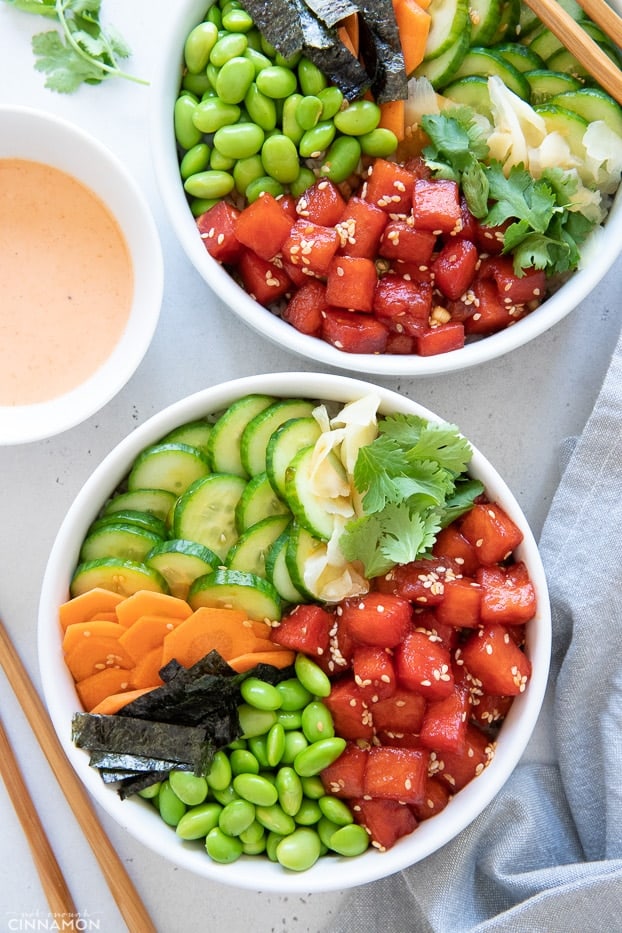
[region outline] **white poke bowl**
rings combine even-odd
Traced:
[[[125,475],[139,452],[181,424],[221,411],[241,396],[251,393],[264,393],[278,397],[305,397],[345,403],[374,392],[381,400],[381,412],[413,413],[435,421],[438,416],[392,391],[341,375],[286,373],[241,378],[204,390],[171,405],[142,424],[113,449],[92,474],[68,511],[52,547],[43,582],[38,619],[38,648],[44,695],[55,730],[70,761],[91,795],[120,826],[150,849],[184,869],[202,877],[246,889],[287,892],[315,892],[342,889],[381,879],[417,862],[443,846],[476,818],[501,789],[523,754],[538,718],[548,677],[551,637],[551,618],[545,577],[537,546],[520,507],[502,478],[478,451],[474,451],[470,472],[483,482],[490,498],[498,502],[519,526],[525,537],[514,554],[526,563],[537,594],[538,614],[528,623],[526,650],[532,666],[532,677],[525,692],[516,697],[499,734],[496,754],[484,772],[453,797],[448,806],[384,853],[372,848],[354,858],[323,856],[307,871],[290,873],[264,856],[244,856],[232,864],[217,864],[208,857],[202,845],[184,843],[148,802],[137,797],[122,801],[113,787],[104,784],[98,772],[89,766],[88,753],[71,744],[71,716],[81,708],[71,675],[64,662],[57,607],[68,598],[69,584],[87,528]]]
[[[206,250],[197,230],[180,178],[178,156],[173,127],[173,109],[180,85],[182,54],[185,39],[192,27],[202,20],[210,4],[209,0],[181,0],[173,14],[154,84],[152,119],[152,147],[159,187],[170,223],[189,260],[207,284],[243,323],[278,346],[321,365],[384,377],[399,376],[422,377],[463,370],[502,356],[536,338],[556,324],[580,304],[599,283],[618,256],[622,245],[622,196],[619,191],[607,220],[604,235],[601,227],[585,245],[582,267],[571,279],[536,310],[501,332],[469,342],[462,348],[432,356],[346,353],[317,338],[303,334],[255,301]]]
[[[53,115],[27,108],[7,106],[0,108],[0,160],[24,160],[45,164],[70,176],[95,195],[115,221],[124,239],[131,266],[131,303],[125,325],[109,354],[79,383],[52,397],[41,396],[42,400],[23,404],[0,404],[0,445],[8,445],[32,442],[58,434],[82,422],[96,412],[118,393],[134,373],[148,349],[159,319],[163,289],[163,263],[158,233],[147,202],[137,184],[115,155],[96,139],[70,123]],[[75,333],[67,336],[74,344],[89,340],[89,328],[80,336]],[[67,366],[69,362],[58,359],[58,367]],[[21,313],[28,315],[26,306]]]

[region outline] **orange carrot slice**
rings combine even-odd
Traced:
[[[380,104],[381,118],[380,116],[379,127],[391,130],[400,142],[405,138],[405,102],[402,100],[384,102]]]
[[[126,598],[116,606],[118,621],[123,625],[128,627],[143,615],[159,615],[171,618],[184,619],[189,617],[192,613],[191,607],[181,598],[154,591],[141,590]]]
[[[130,690],[131,686],[129,672],[119,668],[108,668],[89,676],[76,684],[77,693],[85,710],[89,712],[111,694],[120,694]]]
[[[256,641],[252,626],[243,611],[216,607],[200,607],[164,638],[162,660],[164,665],[174,658],[185,667],[189,667],[212,650],[217,650],[225,660],[235,656],[253,651]]]
[[[159,671],[163,667],[162,660],[162,645],[159,645],[146,653],[136,664],[134,668],[131,672],[131,679],[132,685],[136,688],[151,688],[162,685],[163,682],[159,675]]]
[[[115,610],[116,606],[123,601],[123,597],[117,593],[101,588],[94,588],[68,600],[59,606],[59,618],[62,629],[66,629],[70,624],[87,621],[102,613],[107,613]]]
[[[137,662],[154,648],[159,647],[161,652],[164,637],[184,620],[157,615],[143,615],[127,628],[120,626],[122,633],[119,639],[120,643],[133,658]]]
[[[126,631],[124,627],[115,621],[109,621],[98,619],[77,623],[73,623],[67,627],[63,638],[62,647],[64,652],[68,653],[80,642],[84,639],[94,636],[105,636],[113,638],[118,638]]]
[[[280,669],[284,668],[294,663],[296,653],[288,649],[280,651],[259,651],[243,654],[233,658],[229,659],[227,663],[235,670],[240,673],[250,670],[260,663],[270,664]]]
[[[153,687],[136,689],[109,695],[105,697],[95,706],[89,711],[95,714],[106,715],[113,715],[119,712],[124,706],[143,695],[151,691]]]
[[[406,74],[410,76],[423,60],[431,23],[431,15],[415,0],[393,0],[393,6],[403,52]]]
[[[118,639],[105,636],[92,636],[78,642],[65,657],[65,661],[75,681],[79,682],[94,674],[109,668],[123,668],[129,670],[135,666],[134,660],[119,643]]]

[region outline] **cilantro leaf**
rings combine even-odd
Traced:
[[[460,477],[457,481],[453,493],[447,498],[441,519],[441,527],[445,527],[470,510],[474,503],[476,498],[484,492],[484,485],[478,480],[468,477]]]
[[[400,503],[391,506],[387,517],[387,527],[381,539],[381,550],[384,556],[396,564],[409,563],[432,547],[437,533],[440,529],[440,522],[438,512],[417,512],[413,514],[410,509],[408,503]]]
[[[362,517],[348,523],[339,540],[339,546],[345,558],[350,561],[360,561],[363,565],[365,574],[369,579],[386,574],[396,563],[382,552],[382,540],[384,532],[384,524],[382,518],[377,514]]]
[[[88,80],[100,82],[103,76],[99,68],[95,67],[72,49],[66,46],[57,32],[50,31],[35,35],[32,39],[32,48],[36,58],[35,69],[47,74],[45,86],[60,93],[72,93],[77,90],[80,85]]]
[[[494,202],[486,220],[487,225],[496,226],[511,218],[527,221],[533,230],[541,233],[545,232],[554,213],[561,212],[562,208],[557,203],[556,197],[544,179],[534,179],[522,165],[513,166],[506,178],[500,162],[493,162],[486,171],[489,184],[489,193]]]
[[[407,456],[410,461],[432,459],[441,466],[458,474],[464,471],[471,456],[471,447],[467,440],[460,435],[458,428],[455,425],[431,422],[426,424],[416,444],[407,452]]]
[[[362,447],[358,454],[353,476],[356,487],[364,496],[363,503],[366,513],[372,513],[380,511],[386,505],[387,501],[394,501],[400,496],[391,480],[403,471],[404,461],[402,449],[390,438],[380,436],[372,444]]]

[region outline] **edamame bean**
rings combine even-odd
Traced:
[[[264,131],[257,125],[251,122],[224,126],[217,130],[213,138],[213,144],[223,155],[235,158],[245,158],[255,154],[261,149],[265,136]]]
[[[181,148],[188,150],[202,141],[202,133],[196,126],[193,121],[195,110],[197,106],[197,101],[189,93],[183,93],[176,99],[174,107],[174,131],[177,142]]]
[[[184,46],[184,59],[189,72],[193,74],[198,74],[204,71],[208,63],[211,52],[218,38],[218,27],[212,22],[202,22],[193,28],[186,39]]]
[[[327,793],[320,777],[316,775],[301,777],[301,782],[304,795],[309,798],[318,800]]]
[[[208,145],[202,142],[195,145],[184,154],[180,164],[180,172],[181,176],[184,180],[190,176],[206,169],[209,164],[210,156],[210,149]]]
[[[302,732],[310,743],[314,742],[321,738],[331,738],[335,733],[332,715],[326,706],[320,701],[313,701],[306,706],[302,713]]]
[[[334,85],[330,85],[319,92],[317,95],[322,104],[322,109],[321,120],[331,120],[341,108],[344,101],[344,96],[340,89]]]
[[[246,36],[242,33],[226,33],[217,40],[212,49],[209,58],[210,63],[217,68],[221,68],[226,62],[235,57],[243,56],[248,46]]]
[[[255,71],[255,76],[264,69],[272,65],[272,61],[259,50],[249,46],[244,54],[253,64]]]
[[[195,217],[199,217],[217,203],[219,199],[193,198],[190,203],[191,214]]]
[[[209,165],[210,169],[220,171],[231,172],[235,164],[236,160],[222,155],[216,148],[211,150]]]
[[[282,184],[288,184],[294,181],[298,177],[300,166],[298,152],[292,140],[286,135],[278,133],[269,137],[265,140],[261,150],[261,156],[266,172]]]
[[[157,799],[159,812],[162,819],[170,826],[176,827],[182,817],[185,813],[187,809],[186,805],[179,799],[172,789],[168,780],[162,782]]]
[[[306,827],[300,827],[280,841],[276,847],[276,855],[279,863],[287,869],[295,871],[303,871],[309,869],[319,858],[321,850],[320,838],[316,832]]]
[[[281,695],[275,686],[254,676],[250,676],[243,681],[240,687],[240,691],[243,698],[248,704],[260,710],[277,710],[281,705]]]
[[[193,840],[205,838],[211,829],[218,825],[219,816],[222,809],[221,805],[215,802],[206,802],[206,803],[193,807],[184,814],[179,821],[176,828],[176,832],[183,840]]]
[[[295,52],[289,56],[284,56],[279,52],[277,51],[274,57],[275,64],[294,70],[297,66],[302,56],[300,52]]]
[[[256,820],[255,819],[244,831],[240,833],[240,840],[244,843],[256,843],[260,840],[265,839],[265,828]]]
[[[362,152],[368,156],[375,157],[385,158],[392,154],[396,151],[398,144],[398,140],[395,134],[387,128],[378,127],[367,134],[360,135],[359,140]]]
[[[270,65],[259,72],[256,77],[257,84],[261,92],[274,99],[284,99],[295,92],[297,84],[296,75],[292,71],[285,67],[277,65]]]
[[[325,768],[336,760],[342,753],[346,745],[345,739],[336,736],[319,740],[298,752],[293,762],[294,769],[302,777],[319,774]]]
[[[261,775],[249,773],[236,775],[233,780],[233,786],[236,792],[245,800],[255,805],[263,807],[269,807],[276,803],[278,799],[278,791],[274,784]]]
[[[208,10],[205,18],[207,21],[212,22],[220,29],[222,24],[221,11],[219,7],[214,3]]]
[[[211,87],[215,88],[219,71],[219,70],[211,61],[206,68],[206,74],[210,83]]]
[[[195,94],[197,98],[201,98],[206,94],[213,90],[206,72],[199,74],[193,74],[188,72],[183,76],[182,85],[183,89]]]
[[[295,93],[286,98],[283,102],[281,125],[283,134],[289,137],[294,144],[298,145],[305,132],[298,122],[296,115],[298,103],[302,99],[302,95]]]
[[[267,751],[267,734],[257,736],[249,737],[249,748],[259,763],[261,769],[268,769],[270,766]]]
[[[297,106],[296,111],[296,118],[301,127],[306,131],[313,128],[319,121],[322,115],[323,107],[322,103],[319,97],[314,95],[308,95],[302,97]]]
[[[296,198],[300,196],[317,181],[316,177],[312,170],[305,166],[301,166],[298,177],[290,185],[290,192]]]
[[[224,807],[231,802],[239,798],[239,795],[235,791],[231,783],[227,787],[221,790],[216,789],[212,789],[211,793],[215,800]]]
[[[292,767],[288,766],[284,766],[279,769],[276,776],[276,787],[278,794],[278,800],[281,807],[285,813],[291,816],[295,816],[301,806],[303,798],[303,787],[301,779]]]
[[[321,811],[324,816],[333,822],[339,825],[347,825],[353,822],[353,815],[349,807],[343,800],[328,794],[327,794],[318,799],[318,804]]]
[[[205,847],[208,854],[214,861],[225,864],[231,863],[235,861],[242,855],[243,849],[243,845],[239,838],[225,834],[220,827],[216,826],[206,835]]]
[[[232,775],[231,767],[229,759],[224,750],[220,749],[214,755],[209,771],[206,776],[206,781],[209,787],[214,791],[225,791],[231,783]]]
[[[264,828],[270,832],[275,832],[281,835],[285,835],[294,831],[296,825],[293,817],[285,813],[278,803],[276,803],[268,807],[256,806],[256,819]]]
[[[334,833],[342,827],[323,816],[318,822],[315,827],[322,842],[326,846],[330,849],[330,841]]]
[[[264,176],[264,170],[260,155],[256,154],[245,159],[238,159],[233,169],[233,175],[236,189],[240,194],[245,195],[248,185],[253,181]],[[279,716],[281,711],[279,710],[276,715]]]
[[[373,101],[363,99],[354,101],[347,107],[339,111],[334,117],[334,123],[339,132],[347,135],[358,136],[371,132],[378,126],[381,114],[379,106]]]
[[[312,699],[312,695],[301,683],[295,676],[281,681],[275,686],[281,695],[281,710],[302,710]]]
[[[298,81],[303,94],[316,96],[327,87],[328,81],[326,77],[318,67],[306,57],[302,57],[299,62],[297,67]]]
[[[329,147],[335,138],[336,130],[334,123],[331,121],[320,121],[313,128],[304,132],[299,144],[299,149],[300,155],[304,158],[319,158],[322,153]]]
[[[253,28],[254,23],[250,15],[244,10],[240,8],[228,8],[222,15],[222,27],[232,32],[248,33]]]
[[[228,104],[216,97],[207,97],[199,102],[195,108],[192,119],[195,127],[203,133],[209,134],[214,133],[223,126],[237,123],[241,115],[241,111],[237,104]]]
[[[312,825],[317,823],[321,819],[323,815],[319,805],[318,801],[306,798],[303,799],[295,817],[296,822],[300,825]]]
[[[266,854],[270,861],[277,862],[276,847],[283,837],[282,834],[274,832],[268,832],[266,839],[266,849],[265,847]]]
[[[247,704],[241,704],[238,708],[238,714],[239,722],[243,737],[247,739],[259,736],[265,735],[269,729],[276,720],[276,713],[272,710],[259,710]]]
[[[157,798],[161,786],[161,782],[158,781],[139,791],[138,790],[138,795],[143,798],[152,800]]]
[[[252,82],[244,99],[244,103],[247,111],[251,119],[265,131],[269,131],[275,129],[277,121],[277,114],[275,101],[264,94],[258,89],[256,83]]]
[[[215,88],[220,99],[229,104],[237,104],[243,101],[255,77],[255,70],[253,64],[247,57],[237,56],[231,58],[223,64],[218,73]]]
[[[190,806],[194,806],[203,803],[207,796],[208,792],[208,785],[206,779],[191,772],[187,772],[175,770],[170,773],[168,778],[171,788],[179,799],[184,803]]]
[[[227,172],[214,170],[205,170],[207,171],[197,173],[189,177],[184,183],[184,188],[188,194],[192,196],[211,199],[216,199],[224,197],[233,189],[234,183],[233,176]]]
[[[362,854],[369,846],[369,836],[363,827],[357,824],[352,824],[340,827],[331,835],[329,847],[342,856],[351,857]]]
[[[327,152],[319,173],[336,183],[340,183],[346,180],[357,170],[361,155],[361,148],[357,137],[339,136],[332,143]]]
[[[271,59],[275,58],[277,53],[275,48],[266,38],[262,32],[261,37],[261,48],[264,54]]]
[[[295,729],[300,730],[302,722],[301,710],[281,710],[283,709],[277,711],[277,721],[282,725],[285,730]],[[292,193],[295,197],[294,191],[292,189]]]
[[[219,815],[218,825],[223,832],[230,836],[238,836],[252,824],[255,820],[255,808],[251,801],[244,799],[240,799],[232,801],[223,807]]]
[[[298,753],[308,746],[308,742],[303,733],[297,730],[292,730],[285,733],[285,745],[281,760],[282,764],[292,764]]]
[[[300,652],[295,659],[295,672],[301,684],[313,695],[320,697],[325,697],[330,695],[331,689],[331,683],[328,677],[317,664],[304,654]]]
[[[275,198],[284,193],[284,189],[280,182],[268,175],[264,175],[248,183],[246,191],[246,198],[249,203],[254,202],[261,194],[266,192],[272,194]]]
[[[279,763],[285,748],[285,731],[282,724],[277,721],[270,729],[266,737],[265,747],[267,760],[270,767],[276,767]]]
[[[253,773],[258,774],[260,769],[259,763],[254,755],[248,749],[231,750],[229,757],[232,774],[235,775],[243,773]]]

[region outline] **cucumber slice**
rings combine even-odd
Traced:
[[[287,505],[275,492],[269,480],[267,473],[261,473],[249,480],[236,507],[236,525],[240,534],[260,521],[271,516],[280,515],[286,515],[291,519],[291,513]]]
[[[494,48],[494,52],[507,61],[522,73],[544,67],[544,61],[530,46],[517,42],[510,42],[506,43],[499,43]]]
[[[546,64],[549,69],[553,71],[560,71],[571,75],[580,80],[582,84],[590,84],[594,82],[593,78],[580,62],[566,49],[562,48],[556,52],[547,60]],[[620,63],[616,49],[610,44],[601,43],[600,48],[614,63],[618,68]]]
[[[159,572],[165,579],[172,595],[182,599],[186,599],[191,585],[198,577],[208,574],[217,569],[221,563],[220,557],[208,548],[198,543],[181,539],[172,539],[155,546],[145,557],[144,563]]]
[[[545,63],[551,56],[560,49],[564,47],[562,42],[552,31],[545,27],[536,35],[533,38],[529,44],[529,48],[533,50],[540,58]]]
[[[532,70],[524,74],[531,87],[531,102],[532,106],[543,103],[558,94],[579,89],[583,86],[579,80],[568,74],[550,71],[545,68]]]
[[[251,573],[227,569],[220,569],[194,581],[189,590],[188,601],[191,607],[195,609],[205,606],[240,609],[245,612],[249,619],[256,621],[279,621],[281,617],[281,600],[277,591],[267,580]]]
[[[143,488],[155,488],[167,490],[178,496],[182,494],[194,481],[208,474],[210,469],[208,460],[197,448],[178,443],[160,443],[146,448],[136,459],[128,477],[128,488],[131,490]]]
[[[320,540],[312,535],[305,529],[295,523],[290,526],[285,558],[286,566],[292,582],[296,589],[304,595],[307,600],[314,600],[314,595],[307,587],[305,583],[305,568],[309,560],[321,554],[326,553],[326,542]]]
[[[266,471],[266,453],[268,444],[272,434],[283,424],[292,418],[307,417],[311,416],[316,405],[310,401],[299,399],[287,399],[274,403],[254,417],[247,425],[242,434],[240,445],[241,461],[248,475],[253,476]]]
[[[539,18],[529,6],[525,3],[521,3],[521,6],[517,31],[518,35],[522,41],[529,41],[529,39],[542,24]]]
[[[552,105],[562,107],[578,114],[589,122],[600,120],[606,122],[609,127],[622,137],[622,109],[613,98],[599,88],[582,88],[561,93],[554,96],[548,101]]]
[[[172,527],[174,537],[197,542],[211,549],[223,560],[230,549],[238,538],[235,516],[236,507],[246,485],[243,478],[232,474],[218,474],[214,473],[197,480],[176,502],[173,510]]]
[[[516,40],[519,36],[519,32],[521,4],[521,0],[506,0],[503,5],[500,19],[496,34],[492,40],[492,45]]]
[[[230,550],[226,559],[227,568],[254,573],[263,578],[267,578],[266,569],[266,556],[273,544],[290,523],[290,516],[276,515],[264,519],[252,526],[244,532]]]
[[[164,593],[168,593],[168,586],[165,579],[153,568],[147,566],[141,562],[137,562],[112,557],[80,563],[75,571],[70,584],[70,595],[74,597],[92,589],[101,588],[112,591],[126,597],[141,590],[146,590]]]
[[[415,76],[427,78],[435,89],[442,88],[451,80],[470,48],[470,32],[466,29],[458,38],[455,43],[439,56],[431,60],[425,61],[416,69]]]
[[[274,397],[258,394],[245,396],[234,403],[218,418],[212,429],[208,443],[208,454],[211,465],[213,471],[244,476],[248,476],[243,466],[240,455],[240,439],[245,428],[252,419],[275,401]]]
[[[142,562],[149,551],[163,540],[160,535],[146,529],[128,523],[111,521],[102,525],[87,535],[81,547],[79,558],[81,562],[97,560],[108,557],[113,557]]]
[[[286,500],[297,522],[311,534],[320,539],[329,540],[335,528],[335,507],[343,514],[348,514],[348,507],[351,503],[350,497],[338,496],[331,498],[316,495],[311,488],[311,471],[313,463],[314,445],[310,445],[297,454],[286,471]],[[326,458],[323,466],[326,471],[331,470],[334,474],[335,488],[342,486],[347,480],[346,470],[340,460],[331,451]],[[328,512],[327,505],[333,510]]]
[[[314,417],[292,419],[286,422],[273,433],[268,443],[266,454],[266,471],[271,484],[277,494],[283,498],[285,497],[285,476],[286,470],[296,454],[305,447],[315,444],[321,433],[320,426]]]
[[[130,510],[147,512],[168,523],[171,512],[176,500],[175,494],[169,491],[160,489],[136,489],[131,491],[120,493],[112,497],[106,504],[103,511],[103,515],[109,515],[119,511]]]
[[[539,114],[545,121],[548,132],[557,132],[565,138],[571,150],[577,157],[583,160],[585,156],[585,148],[583,144],[583,138],[588,126],[588,122],[578,114],[547,102],[534,108],[535,112]]]
[[[487,45],[492,41],[498,30],[501,17],[503,3],[502,0],[470,0],[469,7],[469,14],[471,25],[471,31],[470,44],[480,46]]]
[[[294,585],[287,566],[287,550],[289,538],[289,531],[285,530],[276,540],[270,549],[265,559],[265,569],[266,577],[276,589],[284,602],[288,604],[296,604],[307,601],[307,597],[302,594]]]
[[[129,509],[122,509],[115,512],[108,513],[103,515],[94,521],[88,530],[88,535],[105,525],[116,522],[120,522],[136,526],[156,534],[160,537],[164,539],[168,536],[168,529],[165,521],[153,514],[146,511],[133,510]]]
[[[443,89],[443,96],[460,105],[468,106],[477,112],[487,116],[491,116],[491,107],[488,86],[488,79],[480,75],[471,75],[452,82]]]
[[[431,17],[431,25],[427,40],[425,52],[425,60],[431,60],[440,56],[456,43],[460,36],[466,32],[470,35],[471,23],[469,16],[469,0],[432,0],[427,11]]]
[[[530,84],[521,72],[490,49],[482,47],[474,48],[467,53],[454,75],[454,80],[471,75],[491,76],[496,75],[500,77],[508,88],[524,100],[529,100],[530,94]]]
[[[163,442],[181,443],[195,447],[207,456],[208,452],[208,442],[213,426],[206,419],[201,419],[195,421],[189,422],[174,429],[163,438]]]

